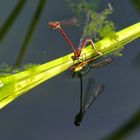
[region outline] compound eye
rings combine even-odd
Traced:
[[[60,27],[60,24],[58,23],[56,23],[55,27],[56,29]]]

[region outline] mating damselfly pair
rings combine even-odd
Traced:
[[[106,58],[100,62],[96,63],[93,63],[95,59],[96,58],[93,58],[81,60],[81,54],[82,50],[86,47],[87,43],[89,43],[91,44],[93,49],[96,54],[102,56],[102,52],[99,51],[96,47],[92,39],[94,38],[95,32],[91,31],[86,37],[84,33],[86,31],[89,24],[91,24],[91,20],[90,11],[88,11],[85,15],[84,21],[83,24],[83,33],[81,36],[79,43],[78,48],[76,49],[73,44],[68,37],[62,27],[65,26],[74,25],[78,25],[79,23],[79,19],[76,17],[60,21],[49,22],[48,24],[49,28],[53,29],[54,30],[59,30],[59,31],[65,39],[69,45],[71,47],[74,54],[72,57],[72,59],[73,61],[78,60],[78,63],[73,65],[71,68],[71,69],[73,73],[73,78],[76,74],[80,80],[80,109],[79,113],[75,116],[74,124],[77,126],[79,126],[82,120],[85,113],[98,96],[101,94],[105,87],[104,84],[100,84],[96,87],[94,91],[93,90],[95,83],[94,79],[89,79],[89,82],[87,92],[85,95],[84,100],[83,99],[83,77],[88,74],[89,71],[93,68],[99,68],[104,66],[112,62],[113,59],[111,58]],[[111,7],[110,9],[112,10]]]

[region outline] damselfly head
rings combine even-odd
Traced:
[[[48,27],[52,29],[56,29],[60,28],[60,22],[56,21],[57,22],[48,22]]]

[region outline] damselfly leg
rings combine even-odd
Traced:
[[[82,45],[78,48],[79,51],[83,49],[83,47],[84,49],[88,42],[89,43],[90,43],[97,54],[102,55],[102,53],[96,49],[95,45],[91,38],[87,38],[83,41]]]

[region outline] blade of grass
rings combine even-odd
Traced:
[[[16,6],[7,19],[2,26],[0,30],[0,41],[2,41],[9,30],[13,24],[17,17],[20,13],[25,4],[26,4],[27,0],[20,0],[17,4]]]
[[[129,135],[133,133],[135,129],[136,130],[139,126],[140,128],[140,110],[138,110],[128,121],[112,134],[103,139],[104,140],[123,140],[127,139]]]
[[[14,65],[19,66],[23,59],[26,53],[27,48],[32,38],[33,34],[35,31],[39,21],[42,13],[46,4],[47,0],[40,0],[38,4],[34,15],[31,22],[27,32],[23,41],[22,46],[16,60],[16,64]]]
[[[73,65],[73,60],[72,61],[71,57],[73,53],[70,54],[62,57],[47,63],[37,66],[35,66],[24,71],[14,74],[2,76],[0,78],[0,108],[2,108],[13,100],[17,97],[23,94],[34,87],[47,80],[61,73],[66,70]],[[82,52],[82,54],[86,54],[86,58],[89,58],[94,57],[95,59],[111,53],[112,52],[119,49],[123,46],[139,37],[140,37],[140,22],[136,24],[135,24],[120,31],[115,33],[114,38],[110,38],[108,37],[103,39],[95,44],[98,51],[102,52],[103,55],[97,55],[91,45],[85,48]],[[78,63],[78,61],[75,61],[74,63]]]

